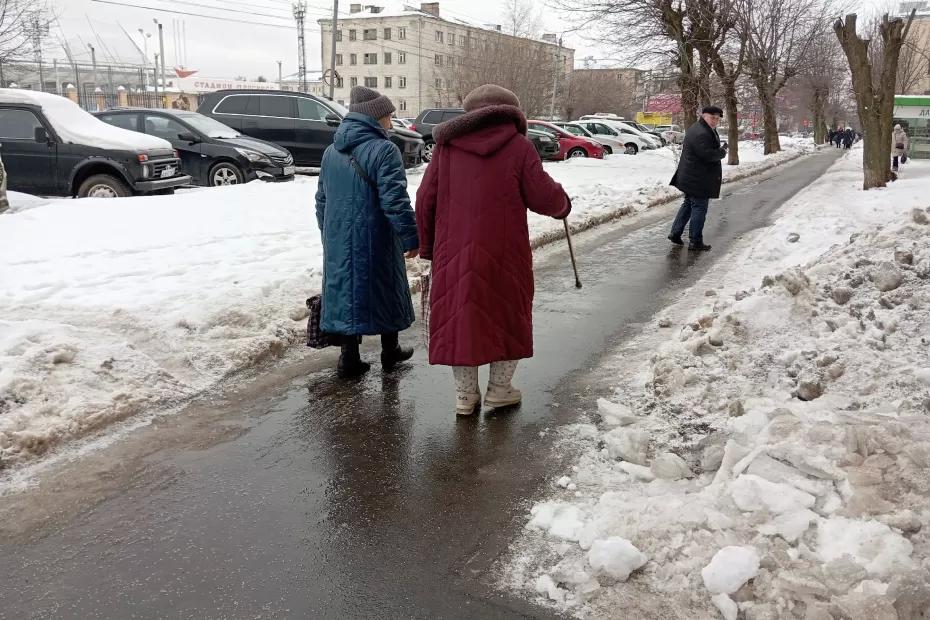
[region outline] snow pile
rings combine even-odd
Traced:
[[[112,199],[39,199],[11,192],[12,211],[0,217],[0,415],[0,467],[41,454],[56,445],[144,411],[152,412],[203,392],[231,374],[277,356],[303,338],[306,316],[305,299],[319,290],[323,255],[313,209],[317,178],[300,177],[292,184],[251,183],[239,186],[181,191],[174,195]],[[564,184],[574,199],[573,222],[643,207],[658,196],[675,195],[666,185],[676,164],[673,151],[666,149],[633,156],[618,155],[604,160],[576,160],[546,164],[546,170]],[[791,151],[768,158],[746,153],[747,165],[727,170],[728,175],[756,170],[813,149],[799,142]],[[562,228],[562,222],[530,214],[530,233],[536,239]],[[422,178],[422,169],[409,172],[409,188],[412,198]]]
[[[930,443],[930,228],[926,195],[930,162],[917,162],[906,168],[904,178],[885,191],[861,192],[858,161],[846,157],[815,185],[782,209],[775,224],[758,232],[727,264],[740,266],[729,273],[708,275],[671,308],[663,325],[681,325],[677,330],[650,329],[607,363],[621,380],[612,399],[598,401],[598,424],[567,428],[566,439],[583,450],[571,477],[576,490],[548,499],[574,515],[577,543],[543,528],[527,528],[504,574],[508,585],[534,595],[539,578],[548,577],[555,587],[539,596],[582,617],[616,617],[659,618],[834,619],[861,620],[926,618],[930,612]],[[605,582],[589,556],[595,541],[622,538],[650,559],[625,582]],[[796,230],[801,238],[792,244],[782,232]]]

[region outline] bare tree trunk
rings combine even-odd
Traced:
[[[728,128],[728,165],[739,165],[739,138],[738,115],[738,99],[736,93],[735,83],[728,80],[724,81],[725,96],[725,110]]]
[[[682,121],[683,127],[686,129],[697,121],[697,109],[699,105],[697,85],[693,76],[682,71],[679,75],[678,82],[681,93]]]
[[[775,154],[781,150],[778,132],[777,119],[774,96],[770,94],[768,88],[762,88],[760,94],[760,100],[762,105],[763,111],[764,143],[764,155]]]
[[[845,22],[838,20],[834,23],[834,30],[847,57],[852,76],[853,88],[858,106],[858,113],[864,136],[863,160],[864,174],[863,188],[867,190],[876,187],[884,187],[894,178],[890,169],[891,159],[891,138],[895,89],[900,52],[917,10],[912,11],[906,23],[900,18],[890,19],[885,13],[879,28],[883,45],[878,83],[874,82],[869,50],[871,39],[862,39],[856,32],[857,14],[846,15]]]
[[[825,109],[828,93],[825,92],[823,88],[815,87],[812,97],[812,111],[814,127],[814,138],[815,144],[824,144],[826,141],[826,130]]]

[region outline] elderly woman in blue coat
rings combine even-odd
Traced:
[[[344,378],[360,377],[371,368],[360,358],[359,344],[363,335],[380,335],[382,343],[381,363],[384,370],[389,371],[413,355],[413,350],[399,346],[398,334],[414,323],[414,313],[404,260],[417,257],[419,244],[415,217],[407,190],[407,183],[401,154],[387,134],[395,108],[387,97],[365,87],[354,87],[350,94],[350,111],[336,132],[334,142],[324,153],[316,198],[316,215],[322,234],[324,258],[321,331],[339,336],[342,349],[337,371]]]

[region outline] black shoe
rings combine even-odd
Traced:
[[[337,374],[340,378],[347,379],[359,378],[369,371],[372,366],[368,363],[360,360],[346,361],[344,357],[340,356],[337,368]]]
[[[691,251],[710,251],[712,246],[701,243],[702,244],[691,244],[688,249]]]
[[[679,236],[671,235],[671,234],[667,237],[669,241],[670,241],[675,245],[681,246],[685,245],[680,235]]]
[[[381,356],[381,362],[383,370],[387,372],[394,370],[397,365],[408,360],[414,355],[414,348],[406,348],[400,346],[390,351],[382,351]]]

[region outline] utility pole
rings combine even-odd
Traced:
[[[158,91],[159,93],[158,84],[158,71],[159,55],[157,52],[154,56],[155,60],[155,63],[153,71],[154,75],[154,90],[156,103],[155,107],[161,107],[159,104],[159,100]]]
[[[92,44],[87,44],[91,54],[93,74],[93,81],[94,93],[98,85],[98,76],[96,60],[95,49]]]
[[[278,83],[279,89],[283,90],[282,67],[282,61],[278,60],[277,62],[278,66]]]
[[[61,89],[61,81],[59,77],[57,58],[53,58],[53,67],[54,77],[56,85],[56,94],[60,96],[62,94]]]
[[[156,19],[152,19],[158,28],[159,40],[159,47],[161,63],[161,84],[163,96],[166,88],[165,59],[163,31],[163,24]]]
[[[44,37],[49,34],[49,25],[47,21],[43,23],[41,15],[38,11],[34,16],[32,22],[29,27],[35,52],[35,58],[37,66],[39,78],[39,91],[44,93],[44,76],[42,46]]]
[[[558,45],[555,70],[553,80],[553,86],[549,114],[550,120],[554,119],[554,114],[559,77],[561,70],[561,59],[562,39],[561,35],[558,40]]]
[[[298,63],[300,92],[307,92],[306,71],[306,58],[305,35],[304,26],[307,8],[306,0],[296,0],[293,5],[293,14],[297,25],[298,35]]]
[[[334,92],[337,79],[336,74],[336,50],[337,38],[338,16],[338,0],[334,0],[331,39],[330,73],[329,96],[330,100],[334,100]]]

